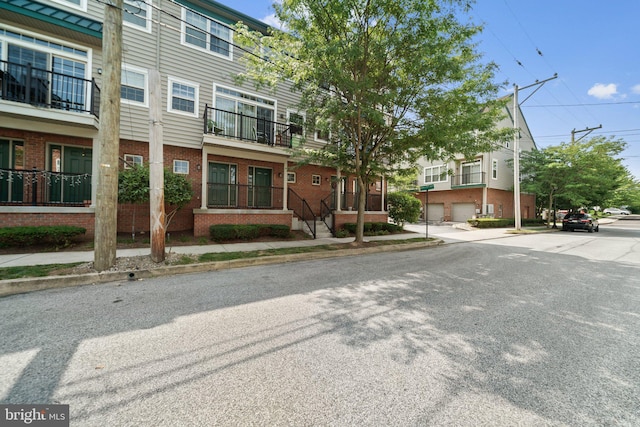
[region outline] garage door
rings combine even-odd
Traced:
[[[475,203],[452,203],[452,220],[455,222],[465,222],[476,214],[475,211]]]
[[[444,204],[440,204],[436,203],[434,204],[428,204],[427,210],[428,220],[429,221],[443,221],[444,215]]]

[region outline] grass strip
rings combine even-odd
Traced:
[[[53,271],[63,268],[72,268],[84,263],[78,262],[77,263],[61,264],[34,265],[24,266],[8,267],[0,268],[0,280],[6,280],[31,277],[44,277],[49,275]]]

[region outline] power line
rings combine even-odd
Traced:
[[[560,107],[571,107],[594,106],[614,105],[631,104],[640,104],[640,101],[621,101],[617,102],[593,103],[571,104],[556,104],[536,105],[532,105],[525,107],[525,108]]]

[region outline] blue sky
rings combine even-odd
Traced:
[[[514,84],[523,87],[558,74],[558,78],[550,81],[531,96],[534,88],[519,91],[520,101],[531,95],[521,106],[528,125],[539,148],[571,141],[571,131],[603,126],[587,136],[611,136],[624,139],[629,145],[623,155],[624,163],[636,178],[640,180],[640,39],[638,25],[640,14],[640,0],[601,1],[597,0],[479,0],[469,14],[473,22],[485,24],[485,28],[479,39],[479,51],[483,53],[485,60],[497,63],[500,68],[496,76],[497,82],[509,82],[502,94],[512,93]],[[216,0],[247,15],[274,25],[272,0]],[[586,134],[577,132],[576,139]]]

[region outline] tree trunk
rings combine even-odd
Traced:
[[[357,180],[359,188],[358,197],[358,209],[357,214],[356,235],[354,243],[359,244],[364,243],[364,228],[366,204],[366,187],[361,177],[358,175]]]

